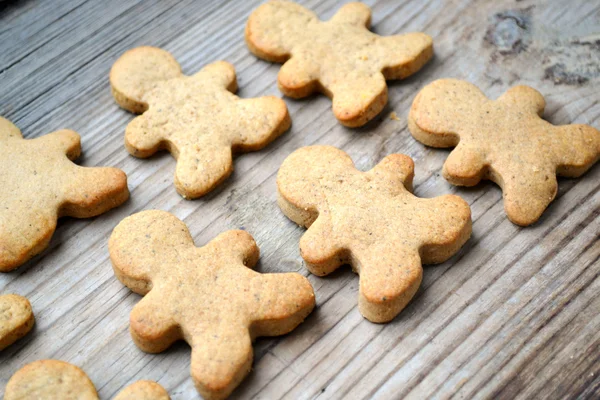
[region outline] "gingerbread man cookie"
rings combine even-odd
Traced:
[[[73,365],[59,360],[39,360],[26,365],[13,375],[6,386],[4,400],[27,400],[31,399],[42,400],[100,400],[94,385],[84,371]],[[114,400],[169,400],[168,394],[164,388],[155,382],[147,381],[138,381],[126,388],[116,396]]]
[[[28,333],[33,328],[34,322],[34,315],[29,301],[24,297],[14,294],[0,295],[0,351],[4,349]]]
[[[144,351],[154,353],[163,351],[175,341],[183,339],[192,347],[191,374],[197,389],[205,399],[219,399],[227,397],[249,372],[252,364],[253,354],[251,342],[255,337],[280,335],[290,332],[311,312],[316,302],[312,287],[305,277],[297,273],[261,274],[252,270],[258,260],[259,251],[252,237],[244,231],[229,231],[222,233],[203,247],[196,247],[185,224],[170,213],[156,210],[138,213],[123,220],[114,230],[109,242],[110,255],[115,273],[119,280],[133,291],[145,296],[134,308],[130,317],[130,330],[135,343]]]
[[[452,184],[464,186],[474,186],[482,179],[492,180],[502,188],[506,214],[513,223],[526,226],[536,222],[556,195],[558,186],[556,176],[577,177],[586,172],[600,157],[600,132],[588,125],[575,125],[555,126],[541,118],[545,105],[544,97],[532,87],[517,86],[510,89],[497,100],[490,100],[475,86],[467,82],[453,79],[442,79],[429,84],[416,96],[409,114],[409,129],[413,136],[422,143],[435,147],[456,147],[450,154],[443,167],[443,175]]]
[[[55,229],[59,217],[66,216],[84,218],[96,216],[123,203],[129,196],[126,176],[122,171],[114,168],[90,168],[78,166],[71,161],[79,157],[81,150],[79,134],[69,130],[61,130],[35,139],[27,140],[23,138],[18,128],[6,119],[0,117],[0,181],[2,185],[0,192],[0,271],[5,272],[15,269],[47,247]]]
[[[389,155],[369,172],[358,171],[347,153],[330,146],[309,146],[295,151],[283,162],[277,177],[280,207],[285,215],[297,224],[309,228],[300,241],[300,252],[309,270],[316,275],[327,275],[343,264],[350,264],[355,272],[360,273],[359,309],[363,316],[373,322],[389,322],[404,308],[416,292],[422,279],[422,264],[441,263],[457,252],[471,235],[471,217],[469,205],[458,196],[447,195],[431,199],[416,198],[411,192],[414,164],[408,156],[397,154]]]
[[[121,107],[133,113],[143,113],[127,126],[125,136],[126,149],[134,156],[145,158],[162,149],[168,150],[177,160],[175,183],[177,191],[185,198],[197,198],[209,192],[233,172],[232,152],[247,152],[261,149],[287,130],[291,123],[286,105],[281,99],[271,96],[249,99],[242,99],[233,94],[237,89],[235,70],[231,64],[221,61],[210,64],[192,76],[184,76],[177,61],[166,51],[151,47],[140,47],[128,51],[115,62],[110,73],[110,81],[114,98]]]
[[[350,3],[343,6],[331,20],[323,22],[312,12],[297,4],[286,1],[269,1],[256,9],[250,16],[246,25],[245,38],[250,51],[259,57],[272,62],[284,63],[278,75],[278,86],[285,95],[294,98],[302,98],[318,91],[332,98],[334,115],[344,126],[355,127],[364,125],[381,111],[387,102],[387,80],[406,78],[419,70],[433,55],[432,38],[424,33],[412,33],[387,37],[382,37],[369,31],[371,12],[368,6],[361,3]]]

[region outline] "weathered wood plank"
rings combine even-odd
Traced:
[[[281,338],[259,339],[256,344],[254,370],[233,396],[240,398],[471,398],[596,398],[600,390],[600,326],[598,293],[600,282],[600,166],[577,180],[560,179],[558,197],[535,227],[518,228],[505,219],[499,188],[489,183],[468,190],[450,186],[439,174],[448,151],[429,149],[412,139],[406,128],[406,116],[414,96],[425,83],[444,76],[470,80],[493,98],[515,84],[530,84],[544,93],[547,103],[546,118],[554,123],[599,123],[600,46],[600,6],[588,1],[565,2],[437,0],[419,2],[372,0],[374,31],[383,35],[422,30],[433,36],[437,56],[420,73],[405,81],[390,84],[389,103],[381,116],[364,128],[352,130],[340,126],[331,114],[331,102],[321,96],[299,101],[286,99],[294,127],[265,150],[237,157],[233,177],[206,198],[187,202],[177,195],[172,185],[173,159],[165,154],[144,161],[128,156],[122,145],[123,130],[133,116],[114,105],[106,78],[113,61],[126,49],[144,44],[159,46],[172,52],[188,74],[219,58],[236,65],[241,96],[280,95],[275,84],[279,67],[257,59],[247,51],[243,39],[244,20],[259,1],[10,1],[0,8],[0,114],[16,122],[29,138],[68,126],[83,135],[83,165],[115,165],[128,173],[132,199],[122,207],[92,220],[62,219],[49,249],[20,269],[0,276],[0,292],[16,292],[30,297],[38,321],[33,333],[0,354],[0,394],[11,374],[23,364],[41,358],[58,358],[80,365],[90,376],[104,399],[136,379],[156,379],[177,399],[197,397],[189,375],[189,349],[182,343],[159,355],[144,354],[134,346],[128,332],[128,314],[139,298],[114,279],[105,244],[112,229],[126,215],[154,207],[172,212],[187,223],[198,245],[206,242],[223,230],[242,227],[253,234],[261,249],[261,272],[297,271],[308,276],[316,291],[318,308],[294,333]],[[423,285],[412,303],[389,325],[374,325],[363,319],[356,308],[358,278],[346,268],[325,279],[307,274],[296,247],[304,231],[282,216],[276,204],[275,176],[280,163],[296,148],[314,143],[335,145],[350,153],[359,168],[368,170],[387,154],[400,151],[413,157],[416,163],[415,194],[426,198],[452,192],[465,198],[473,208],[474,236],[460,253],[442,265],[425,268]],[[301,2],[325,18],[331,17],[343,2],[310,0]],[[395,110],[400,120],[387,118]]]

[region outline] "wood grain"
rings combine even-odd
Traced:
[[[426,148],[409,135],[405,119],[416,92],[427,83],[442,76],[468,79],[494,98],[515,84],[529,84],[544,93],[548,104],[545,117],[554,124],[585,123],[600,127],[600,3],[592,1],[367,0],[373,11],[374,31],[383,35],[421,30],[433,36],[436,56],[422,71],[406,81],[390,83],[389,104],[381,115],[362,129],[345,129],[332,117],[330,101],[320,95],[301,101],[286,99],[293,122],[293,129],[262,151],[236,157],[234,175],[209,196],[193,201],[182,200],[173,187],[174,160],[166,153],[144,161],[129,156],[123,146],[123,130],[133,116],[117,107],[110,94],[107,74],[113,62],[127,49],[141,45],[155,45],[172,52],[189,75],[211,61],[223,59],[236,65],[241,96],[280,95],[275,84],[279,67],[257,59],[244,47],[244,21],[260,1],[6,0],[0,3],[0,114],[16,123],[29,139],[66,127],[82,134],[83,166],[107,165],[122,168],[128,175],[132,198],[123,206],[93,220],[62,219],[49,249],[18,270],[0,276],[0,293],[17,293],[30,298],[38,322],[32,333],[0,354],[0,394],[10,376],[25,363],[44,358],[56,358],[76,364],[87,372],[103,398],[112,398],[124,385],[139,379],[157,380],[176,400],[198,397],[189,376],[189,348],[183,342],[159,355],[144,354],[135,347],[128,333],[128,314],[139,298],[115,279],[108,257],[107,240],[113,227],[125,216],[144,209],[156,208],[171,211],[188,224],[197,244],[203,244],[223,230],[242,227],[254,235],[261,249],[261,272],[298,271],[308,276],[316,291],[318,308],[296,331],[284,337],[256,341],[254,370],[234,394],[237,399],[440,398],[600,398],[600,167],[596,166],[580,179],[559,179],[559,195],[536,225],[519,229],[505,218],[499,189],[489,182],[470,189],[453,188],[439,174],[448,151]],[[303,230],[284,217],[276,205],[275,175],[281,162],[296,148],[314,143],[336,145],[350,154],[360,169],[369,169],[386,155],[397,151],[411,156],[416,163],[415,194],[425,198],[453,192],[468,200],[473,212],[473,237],[458,255],[442,265],[425,268],[423,284],[414,300],[391,324],[375,325],[362,318],[356,308],[358,279],[347,267],[324,279],[307,274],[297,250]],[[327,19],[345,2],[335,0],[300,1]],[[393,110],[401,120],[388,118]]]

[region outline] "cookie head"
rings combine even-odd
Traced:
[[[306,278],[298,274],[261,274],[251,270],[259,258],[259,250],[253,238],[246,231],[225,231],[202,247],[196,247],[184,223],[171,214],[161,211],[146,211],[126,218],[115,228],[109,243],[110,254],[116,276],[132,290],[145,296],[134,308],[130,316],[130,330],[134,341],[142,350],[153,353],[165,350],[176,340],[185,340],[192,347],[191,375],[198,390],[206,398],[224,398],[239,384],[251,368],[253,355],[251,343],[254,337],[280,335],[290,332],[310,313],[315,303],[312,287]]]
[[[300,253],[310,271],[317,275],[327,275],[343,264],[350,264],[354,271],[360,274],[359,308],[364,317],[374,322],[387,322],[394,318],[408,303],[419,287],[422,277],[421,263],[438,263],[447,260],[465,243],[471,232],[470,210],[467,204],[457,196],[443,196],[432,199],[419,199],[410,193],[414,171],[413,161],[405,155],[395,154],[388,156],[368,172],[357,171],[347,153],[330,146],[311,146],[297,150],[284,161],[277,177],[280,207],[287,217],[308,229],[300,241]]]
[[[402,79],[415,73],[433,56],[432,38],[422,33],[413,33],[388,37],[379,37],[368,30],[371,17],[370,9],[362,3],[350,3],[345,5],[327,22],[320,21],[314,13],[294,3],[286,1],[270,1],[257,8],[249,17],[245,32],[246,41],[250,50],[259,57],[270,61],[284,63],[278,75],[278,86],[285,95],[295,98],[305,97],[318,90],[333,99],[333,113],[342,124],[351,127],[362,126],[380,112],[387,102],[387,92],[386,79]]]
[[[295,43],[294,38],[301,34],[306,28],[318,22],[318,17],[311,11],[293,2],[281,1],[270,1],[263,4],[253,11],[247,23],[245,30],[245,40],[252,52],[262,58],[275,62],[285,62],[290,57],[290,53]]]
[[[179,64],[169,52],[153,47],[138,47],[125,52],[115,63],[110,72],[110,82],[114,98],[121,107],[133,113],[141,113],[148,109],[148,104],[143,97],[154,88],[159,82],[178,77],[182,75],[181,68]]]
[[[457,132],[466,121],[473,107],[479,107],[481,103],[487,100],[485,96],[476,86],[464,81],[453,79],[440,79],[426,86],[416,96],[410,111],[408,121],[412,135],[420,141],[430,146],[437,147],[451,147],[457,145],[459,138]],[[431,133],[437,134],[435,140],[431,139]]]
[[[18,371],[12,376],[7,384],[5,391],[5,400],[29,399],[33,398],[41,400],[61,399],[68,400],[98,400],[99,398],[93,384],[87,376],[80,368],[65,362],[54,360],[39,360],[26,365]]]

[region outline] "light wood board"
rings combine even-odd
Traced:
[[[139,45],[159,46],[173,53],[189,75],[211,61],[223,59],[236,65],[241,96],[280,95],[275,81],[279,67],[250,55],[242,38],[246,18],[260,1],[8,0],[0,2],[0,114],[16,123],[29,139],[66,127],[81,133],[83,149],[82,166],[116,166],[127,172],[132,197],[124,206],[90,220],[62,219],[47,251],[12,273],[0,274],[0,293],[18,293],[31,299],[37,323],[33,332],[0,354],[0,395],[11,374],[28,362],[45,358],[63,359],[84,368],[103,398],[109,399],[125,385],[139,379],[154,379],[167,388],[174,400],[198,397],[189,375],[189,347],[183,342],[158,355],[143,354],[133,343],[128,332],[128,313],[140,298],[114,278],[106,245],[112,228],[127,215],[146,209],[166,209],[185,221],[199,246],[226,229],[244,228],[254,236],[261,248],[260,272],[298,271],[308,276],[316,291],[318,307],[298,329],[285,337],[260,339],[256,342],[254,370],[234,393],[234,398],[288,399],[329,398],[440,398],[600,398],[600,168],[598,164],[580,179],[559,179],[559,195],[536,225],[522,229],[510,223],[504,214],[500,189],[489,182],[470,189],[453,188],[439,174],[448,151],[424,147],[410,136],[405,118],[417,90],[436,78],[451,77],[469,80],[494,99],[514,84],[529,84],[544,93],[548,104],[545,117],[554,124],[587,123],[600,128],[600,3],[596,1],[366,0],[373,10],[373,31],[385,35],[421,30],[434,37],[435,58],[413,78],[389,84],[389,105],[372,123],[361,129],[345,129],[333,118],[330,100],[322,96],[301,100],[286,99],[294,127],[264,150],[236,157],[234,175],[208,196],[194,201],[183,200],[172,185],[175,162],[167,152],[144,161],[129,156],[123,145],[123,132],[132,115],[116,107],[109,90],[108,73],[113,62],[126,50]],[[285,218],[276,205],[275,175],[283,159],[298,147],[317,143],[333,145],[348,151],[360,169],[369,169],[389,153],[408,153],[416,162],[415,194],[425,198],[453,192],[468,200],[473,210],[473,236],[458,255],[442,265],[425,267],[423,285],[412,302],[393,322],[383,325],[371,324],[357,312],[357,277],[347,267],[324,279],[307,274],[300,257],[297,244],[304,231]],[[324,18],[331,17],[344,1],[310,0],[300,1]],[[399,121],[388,117],[396,111]]]

